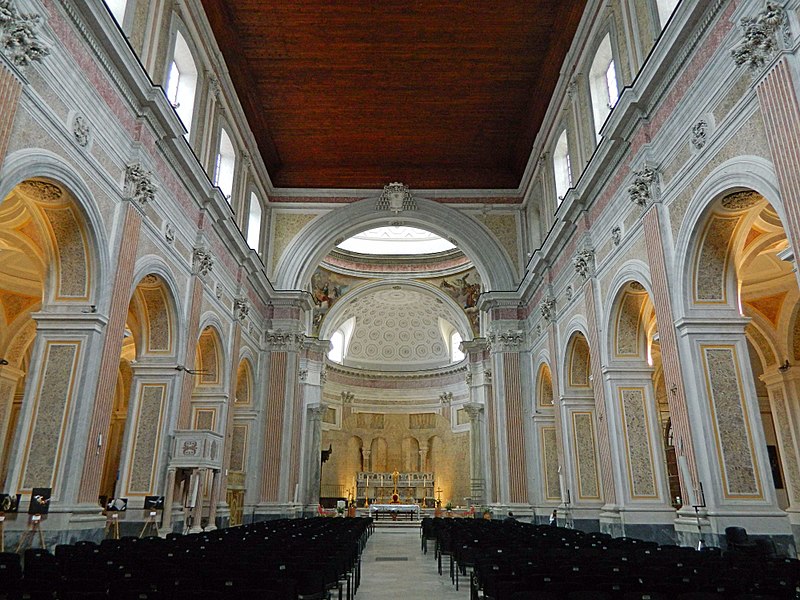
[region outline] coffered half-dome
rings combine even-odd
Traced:
[[[397,371],[441,368],[463,359],[458,346],[468,327],[463,313],[452,301],[425,285],[395,285],[373,286],[340,305],[327,327],[333,347],[331,359],[348,366],[378,371]]]

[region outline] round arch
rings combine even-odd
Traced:
[[[703,229],[714,203],[725,196],[737,192],[751,190],[756,192],[765,198],[775,210],[784,226],[788,240],[792,248],[797,247],[791,238],[791,232],[784,225],[788,222],[778,186],[777,179],[772,163],[760,157],[752,156],[740,156],[727,161],[712,171],[698,187],[691,200],[682,220],[676,239],[676,272],[680,274],[679,284],[673,290],[673,308],[676,318],[686,317],[692,308],[694,270],[692,265]],[[728,268],[733,268],[732,263]]]
[[[275,273],[275,287],[279,289],[304,289],[313,271],[340,238],[345,238],[367,229],[388,225],[399,220],[405,225],[417,226],[448,239],[454,240],[475,265],[488,290],[513,290],[517,288],[517,278],[514,268],[505,251],[494,237],[478,222],[457,210],[433,201],[416,197],[417,210],[405,212],[400,216],[387,211],[375,211],[376,198],[369,198],[330,212],[312,221],[301,230],[287,246],[279,260]]]
[[[603,317],[603,331],[607,332],[603,341],[604,348],[609,361],[613,361],[615,357],[615,348],[617,333],[617,322],[626,288],[630,283],[634,282],[641,285],[651,304],[653,303],[653,292],[649,267],[642,260],[632,259],[624,262],[615,275],[609,287],[608,302],[605,303],[607,309]]]
[[[185,337],[188,333],[179,325],[184,321],[180,318],[182,314],[180,303],[180,298],[177,293],[178,287],[174,274],[169,266],[161,257],[154,255],[146,255],[138,259],[134,269],[131,288],[129,292],[129,302],[132,301],[137,288],[145,277],[152,275],[159,277],[165,290],[165,304],[172,330],[171,351],[170,355],[175,356],[180,348],[185,348]]]
[[[104,227],[103,220],[89,187],[72,166],[59,156],[48,150],[39,148],[34,149],[28,148],[13,153],[7,156],[0,172],[0,203],[23,181],[31,179],[49,179],[65,188],[86,225],[88,268],[91,274],[87,302],[107,310],[111,302],[110,286],[106,285],[108,275],[111,271],[109,251],[110,243]]]
[[[201,319],[200,333],[197,340],[195,369],[203,372],[196,382],[195,386],[203,386],[222,387],[226,386],[229,378],[228,362],[221,332],[222,328],[216,315],[212,313]],[[213,347],[207,349],[202,346],[204,337],[208,330]],[[214,372],[206,372],[212,358],[215,362]]]
[[[341,301],[336,302],[324,319],[319,335],[319,339],[329,339],[340,325],[339,320],[340,314],[344,312],[352,302],[363,296],[382,289],[391,289],[393,285],[416,289],[424,293],[433,295],[436,299],[441,301],[452,315],[455,322],[453,323],[464,340],[468,341],[473,339],[473,333],[469,321],[461,308],[455,303],[451,297],[437,288],[426,283],[412,280],[381,280],[364,284],[344,295]]]
[[[568,331],[566,337],[565,350],[562,358],[563,362],[563,370],[564,376],[560,383],[562,390],[579,390],[590,391],[592,387],[591,382],[591,356],[586,329],[579,327],[576,322]],[[582,344],[585,344],[585,348],[579,349],[584,353],[586,364],[582,366],[574,361],[574,356],[577,350],[576,345],[578,338],[582,338]],[[573,375],[580,373],[579,377]]]

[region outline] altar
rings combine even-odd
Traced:
[[[368,500],[369,504],[375,503],[379,505],[398,505],[431,507],[435,505],[434,491],[435,487],[434,474],[427,472],[416,472],[400,473],[396,472],[391,473],[385,472],[358,472],[356,479],[356,497],[359,501]],[[398,498],[392,498],[396,494]]]
[[[403,519],[413,520],[420,517],[420,506],[415,504],[372,504],[369,508],[369,514],[377,520],[384,518],[391,518],[392,520]]]

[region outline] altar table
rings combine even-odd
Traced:
[[[419,505],[413,504],[372,504],[369,509],[370,516],[374,516],[377,521],[382,517],[394,519],[401,518],[406,518],[412,520],[420,515],[420,509]]]

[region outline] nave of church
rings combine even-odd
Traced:
[[[527,524],[545,524],[555,509],[569,530],[696,549],[699,543],[726,551],[731,526],[781,557],[796,557],[800,541],[800,280],[794,248],[800,239],[800,0],[509,0],[500,4],[393,0],[388,3],[189,0],[0,0],[0,540],[11,550],[114,539],[211,533],[319,516],[393,524],[436,517],[455,521],[501,519],[510,511]]]

